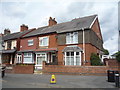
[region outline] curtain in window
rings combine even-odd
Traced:
[[[73,35],[73,43],[78,43],[78,32],[74,32]]]
[[[48,46],[48,37],[43,37],[41,38],[40,39],[40,46]]]
[[[37,64],[40,64],[40,59],[42,58],[38,57],[37,58]]]
[[[73,52],[64,52],[66,53],[65,60],[66,60],[65,65],[80,65],[81,61],[80,63],[80,56],[79,56],[81,52],[75,52],[77,53]],[[76,54],[76,55],[75,56],[75,54]],[[76,61],[76,62],[75,63],[75,61]]]
[[[32,53],[24,53],[24,63],[32,63]]]
[[[71,58],[71,65],[74,65],[74,56],[69,57]]]
[[[44,46],[48,46],[48,38],[46,37],[47,38],[43,38],[43,44]]]
[[[24,57],[24,63],[32,63],[32,57]]]
[[[76,56],[76,65],[80,65],[80,56]]]
[[[71,44],[78,43],[78,32],[75,32],[71,33],[67,33],[66,36],[66,42],[67,44]]]
[[[46,60],[45,59],[46,55],[44,54],[37,54],[37,65],[42,65],[42,62]]]
[[[71,42],[70,33],[67,33],[66,36],[66,42],[67,44],[71,43],[70,40]]]

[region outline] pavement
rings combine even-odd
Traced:
[[[107,76],[88,76],[72,75],[56,75],[55,74],[57,83],[55,84],[50,84],[51,75],[31,74],[6,74],[4,78],[2,80],[2,88],[115,88],[115,83],[107,82]]]

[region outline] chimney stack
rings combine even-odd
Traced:
[[[51,16],[49,19],[49,26],[52,26],[57,24],[57,22],[54,17],[53,20]]]
[[[28,30],[28,26],[24,24],[23,23],[20,27],[20,32],[22,32]]]
[[[4,36],[2,35],[4,34],[0,33],[0,37]]]
[[[4,35],[7,35],[11,33],[9,29],[5,29],[4,31]]]

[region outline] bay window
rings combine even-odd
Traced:
[[[33,63],[33,54],[31,53],[24,53],[24,62],[22,63]]]
[[[65,52],[64,58],[65,60],[65,65],[81,65],[81,52]]]

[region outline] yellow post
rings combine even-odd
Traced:
[[[55,75],[52,75],[51,77],[50,84],[56,84],[56,80]]]

